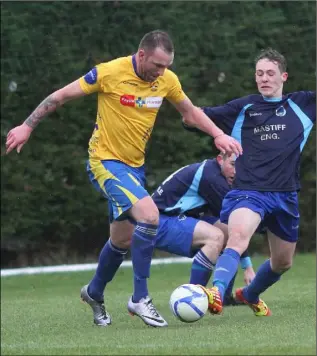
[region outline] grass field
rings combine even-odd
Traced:
[[[298,255],[295,259],[294,267],[273,287],[264,293],[263,298],[271,308],[273,315],[267,318],[256,318],[247,306],[225,308],[223,315],[219,316],[206,315],[202,320],[192,324],[180,323],[170,312],[168,302],[171,291],[179,285],[187,282],[191,264],[153,266],[149,285],[155,304],[169,323],[169,328],[156,329],[148,327],[137,317],[132,317],[127,313],[126,304],[132,290],[132,272],[130,268],[121,269],[116,278],[107,288],[106,305],[113,318],[112,326],[105,328],[93,326],[91,309],[86,305],[80,302],[79,293],[81,287],[88,282],[93,274],[92,272],[50,274],[29,276],[18,276],[1,278],[1,355],[165,355],[316,355],[316,255]],[[262,257],[253,259],[255,266],[264,261]],[[239,272],[237,287],[242,281],[242,273]]]

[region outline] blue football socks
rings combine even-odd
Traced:
[[[112,280],[115,274],[122,262],[127,252],[127,249],[121,249],[117,247],[112,243],[110,237],[102,249],[99,258],[99,260],[96,272],[88,287],[88,293],[91,298],[99,302],[103,301],[104,298],[103,295],[106,284]]]
[[[230,248],[226,248],[218,259],[215,267],[215,271],[213,281],[213,285],[217,287],[219,291],[222,300],[223,302],[225,292],[230,282],[233,278],[237,271],[240,260],[240,254],[234,250]]]
[[[265,291],[269,287],[275,283],[280,279],[281,275],[273,271],[270,264],[270,260],[266,260],[258,269],[255,277],[252,282],[248,286],[243,289],[243,295],[248,302],[253,303],[258,303],[259,299],[259,295]]]
[[[237,275],[237,271],[236,273],[231,280],[228,285],[226,290],[224,294],[224,299],[229,298],[230,298],[233,293],[233,289],[235,281]]]
[[[154,248],[155,238],[157,231],[157,227],[158,226],[139,222],[136,226],[132,239],[131,249],[133,269],[134,273],[134,292],[132,298],[132,302],[139,302],[140,300],[148,295],[147,280],[150,274],[150,267]]]
[[[197,284],[201,285],[206,286],[209,280],[211,275],[214,268],[214,265],[204,253],[200,250],[199,250],[194,257],[194,258],[191,269],[191,274],[189,283],[193,284]]]

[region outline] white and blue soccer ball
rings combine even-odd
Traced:
[[[208,309],[208,298],[205,292],[200,286],[192,284],[183,284],[177,288],[173,291],[170,297],[170,308],[172,312],[180,321],[188,323],[194,322],[202,318],[206,313]]]

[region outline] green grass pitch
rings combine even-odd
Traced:
[[[106,305],[113,318],[113,323],[110,327],[104,328],[93,326],[91,309],[87,305],[80,302],[79,294],[80,288],[90,280],[94,272],[44,274],[31,276],[17,276],[1,278],[1,355],[8,355],[316,355],[316,256],[311,254],[296,256],[293,268],[278,283],[263,294],[263,298],[271,308],[273,316],[265,318],[255,317],[247,306],[225,308],[221,316],[207,315],[196,323],[188,324],[178,321],[170,312],[168,304],[170,293],[180,284],[187,283],[191,264],[180,264],[152,266],[149,286],[155,305],[169,323],[169,327],[160,329],[148,328],[139,318],[130,316],[125,306],[132,291],[132,268],[122,268],[107,289],[106,296]],[[255,268],[263,261],[264,257],[253,258]],[[242,282],[242,272],[239,271],[236,286],[240,286]]]

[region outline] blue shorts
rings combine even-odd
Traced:
[[[195,227],[199,221],[203,220],[211,224],[213,224],[220,219],[217,217],[203,217],[198,219],[190,217],[184,215],[174,216],[168,216],[160,213],[160,218],[158,230],[155,241],[155,248],[171,253],[186,257],[193,257],[197,251],[192,249],[193,234]]]
[[[126,212],[138,201],[144,197],[149,196],[148,192],[144,189],[145,181],[145,171],[143,166],[136,168],[130,166],[122,162],[114,160],[88,160],[87,165],[87,170],[90,180],[96,189],[108,200],[109,210],[109,219],[111,223],[114,220],[124,220],[129,219]]]
[[[232,190],[228,192],[223,201],[220,217],[221,222],[227,224],[231,212],[239,208],[247,208],[257,213],[261,216],[261,223],[257,231],[263,231],[263,228],[266,228],[283,240],[290,242],[297,242],[298,238],[299,222],[299,213],[297,192],[266,192],[258,191]]]

